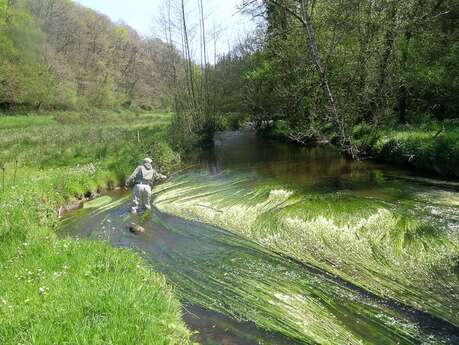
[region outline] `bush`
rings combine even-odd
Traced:
[[[376,131],[372,131],[369,127],[362,125],[354,130],[354,136],[361,148],[368,152],[376,158],[388,162],[410,166],[426,171],[433,172],[443,175],[455,177],[459,177],[459,123],[456,121],[445,121],[443,122],[436,122],[426,123],[415,126],[407,126],[396,129],[385,129]]]

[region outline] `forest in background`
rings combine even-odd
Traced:
[[[113,23],[105,16],[68,0],[0,0],[0,107],[5,110],[17,108],[34,109],[80,109],[86,107],[109,108],[134,106],[149,109],[172,105],[168,86],[183,82],[190,92],[181,92],[180,97],[194,97],[208,104],[209,112],[222,114],[237,113],[249,114],[255,122],[285,120],[291,136],[297,140],[327,132],[327,127],[350,128],[359,123],[404,123],[430,119],[440,120],[458,117],[459,102],[456,97],[459,92],[459,4],[457,0],[413,0],[402,2],[391,0],[312,1],[300,0],[246,0],[241,2],[243,10],[255,18],[261,18],[259,30],[237,45],[214,64],[209,64],[209,39],[206,34],[203,3],[195,3],[202,17],[199,29],[191,28],[197,24],[187,22],[189,14],[181,9],[182,1],[168,1],[169,18],[165,18],[165,40],[142,37],[127,25]],[[201,66],[194,55],[191,37],[200,36]],[[169,72],[182,68],[183,77]],[[177,39],[172,38],[172,30],[179,31]]]
[[[351,159],[373,158],[451,176],[458,176],[459,158],[459,102],[457,98],[459,91],[459,5],[457,0],[412,0],[401,2],[393,0],[361,0],[339,1],[311,0],[241,0],[241,10],[259,24],[258,30],[239,42],[227,54],[220,56],[213,65],[207,61],[209,40],[201,0],[194,3],[201,22],[191,30],[184,0],[168,0],[165,5],[169,15],[164,18],[166,37],[173,37],[171,27],[178,31],[179,40],[174,43],[182,55],[169,70],[181,69],[181,73],[173,76],[172,91],[174,102],[173,137],[178,146],[188,148],[211,143],[215,131],[230,128],[235,129],[248,119],[260,133],[278,139],[303,144],[332,143]],[[199,45],[201,54],[200,65],[192,53],[192,45]],[[169,39],[169,47],[175,42]]]
[[[159,39],[141,37],[136,31],[126,25],[113,23],[108,17],[68,0],[0,0],[0,109],[4,111],[19,110],[81,110],[97,108],[112,109],[124,107],[147,110],[166,108],[170,105],[168,99],[166,90],[166,78],[162,67],[171,50]]]
[[[339,1],[311,0],[241,0],[241,10],[260,24],[257,30],[238,42],[225,55],[210,57],[219,33],[210,30],[204,1],[166,0],[158,11],[162,39],[142,37],[126,25],[112,23],[106,16],[67,0],[0,0],[0,111],[69,110],[84,111],[94,109],[125,110],[171,110],[175,113],[170,130],[170,142],[175,149],[188,151],[198,146],[209,146],[216,131],[229,128],[236,129],[249,119],[262,134],[302,144],[332,143],[352,159],[370,157],[455,176],[459,161],[459,100],[459,5],[458,0],[412,0],[401,2],[393,0],[361,0]]]
[[[335,135],[345,146],[357,124],[380,126],[457,118],[459,107],[459,4],[457,0],[412,0],[403,2],[391,0],[370,1],[365,0],[337,1],[245,0],[245,8],[251,15],[263,18],[263,26],[258,33],[237,47],[218,63],[215,69],[215,86],[211,88],[217,91],[218,107],[221,112],[242,112],[250,114],[256,122],[282,120],[290,138],[301,142],[308,138]]]
[[[241,9],[259,23],[259,29],[234,47],[214,65],[207,68],[212,113],[217,114],[215,122],[236,123],[249,118],[261,132],[274,138],[307,144],[332,142],[348,156],[355,159],[369,157],[410,166],[446,175],[456,176],[459,165],[459,99],[459,2],[455,0],[411,0],[407,1],[385,0],[372,1],[366,0],[334,1],[316,0],[244,0]]]
[[[258,16],[265,16],[266,27],[253,39],[239,46],[221,62],[227,66],[231,60],[240,65],[242,60],[246,62],[245,82],[249,82],[246,91],[252,90],[248,97],[241,97],[251,113],[272,117],[295,118],[302,123],[306,114],[312,115],[326,111],[328,99],[319,103],[320,98],[329,96],[322,88],[327,84],[341,111],[358,120],[384,120],[391,119],[403,123],[426,115],[441,119],[457,117],[459,104],[455,96],[458,92],[459,51],[458,36],[459,6],[456,0],[400,1],[300,1],[276,0],[272,1],[246,1],[246,8]]]

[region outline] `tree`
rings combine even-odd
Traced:
[[[0,0],[0,7],[0,108],[9,109],[14,105],[38,107],[51,101],[50,89],[52,85],[52,79],[45,67],[41,62],[39,53],[40,45],[43,41],[43,36],[32,17],[27,12],[20,2]]]
[[[0,103],[2,107],[10,109],[20,107],[33,109],[42,108],[55,109],[84,108],[111,108],[128,107],[150,109],[162,106],[166,93],[166,81],[161,71],[168,58],[160,52],[170,49],[162,41],[140,37],[132,28],[122,24],[114,24],[107,17],[67,0],[32,0],[12,1],[0,0],[0,45],[2,58],[0,68]]]
[[[456,0],[411,0],[402,2],[393,0],[370,1],[366,0],[332,1],[318,0],[247,0],[242,4],[245,11],[255,17],[263,17],[266,23],[262,50],[244,59],[257,62],[242,77],[249,81],[251,89],[247,91],[248,99],[240,111],[245,111],[248,105],[254,119],[284,121],[287,136],[296,141],[304,142],[311,138],[320,139],[325,137],[334,142],[353,158],[359,155],[352,138],[353,128],[360,123],[377,128],[383,125],[392,125],[434,116],[438,119],[457,116],[458,102],[456,97],[457,91],[458,56],[457,52],[459,7]]]

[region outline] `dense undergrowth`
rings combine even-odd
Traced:
[[[180,163],[180,158],[168,147],[165,131],[169,116],[160,114],[81,116],[75,113],[44,116],[5,116],[0,118],[0,161],[2,165],[0,180],[0,344],[48,344],[52,343],[87,344],[188,344],[190,334],[181,320],[180,306],[163,277],[151,271],[137,255],[131,252],[111,248],[108,244],[58,239],[55,232],[57,223],[56,208],[86,195],[114,187],[120,183],[144,155],[151,155],[160,169],[167,172]]]
[[[408,125],[397,128],[380,129],[375,131],[363,126],[356,128],[355,135],[360,146],[372,156],[379,160],[387,162],[410,166],[414,168],[443,175],[455,177],[459,177],[459,121],[445,121],[441,123],[433,123],[422,125],[410,126]]]

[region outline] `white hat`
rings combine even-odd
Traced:
[[[147,163],[151,164],[153,162],[151,158],[146,158],[142,161],[145,163]]]

